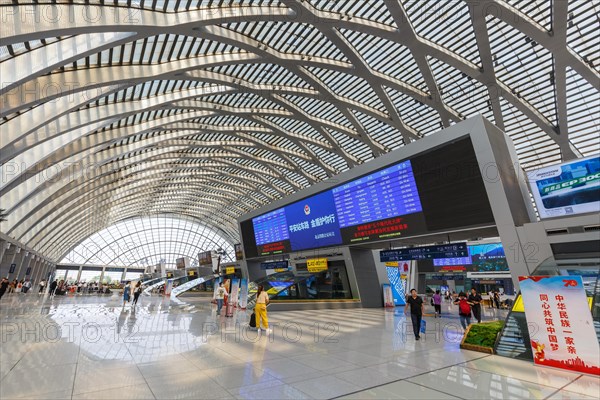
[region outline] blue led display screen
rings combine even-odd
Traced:
[[[467,245],[469,257],[438,258],[433,260],[433,265],[437,267],[450,266],[465,266],[468,270],[481,272],[504,271],[508,271],[509,269],[506,258],[505,252],[501,243],[489,243],[487,244]]]
[[[336,188],[332,189],[340,227],[343,228],[418,212],[422,211],[421,205],[410,161],[406,161],[366,176]]]
[[[293,251],[327,246],[337,245],[342,243],[338,221],[331,191],[326,191],[286,207],[285,208],[286,217],[288,224],[289,235],[291,247]]]
[[[278,209],[253,219],[255,238],[257,245],[261,245],[289,239],[289,234],[287,226],[286,214],[284,208]]]
[[[420,228],[425,224],[421,214],[422,208],[410,161],[404,161],[303,200],[254,218],[252,220],[258,255],[268,255],[337,245],[399,236],[415,227]],[[416,214],[411,217],[401,218],[410,214]]]
[[[340,245],[349,245],[394,239],[433,232],[442,232],[464,226],[489,225],[493,217],[471,140],[466,138],[424,152],[410,159],[399,160],[395,163],[278,209],[240,222],[240,226],[246,257],[251,258]]]

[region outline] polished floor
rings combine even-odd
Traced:
[[[290,398],[421,399],[599,399],[600,393],[599,378],[535,366],[531,363],[459,349],[460,333],[456,307],[444,305],[445,318],[427,318],[427,332],[421,341],[415,341],[402,310],[367,309],[282,312],[270,312],[271,332],[261,333],[247,330],[248,312],[237,312],[232,319],[217,315],[213,306],[202,298],[175,301],[154,297],[143,297],[137,307],[123,306],[119,297],[81,296],[48,299],[31,293],[26,295],[5,295],[0,302],[0,399],[286,399]],[[485,319],[494,318],[497,311],[485,309]]]

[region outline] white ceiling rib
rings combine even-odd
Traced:
[[[239,239],[235,220],[239,215],[402,146],[477,113],[483,114],[513,138],[522,167],[529,169],[600,152],[600,33],[597,29],[598,3],[581,1],[485,0],[476,2],[459,0],[159,0],[15,0],[0,5],[4,18],[0,43],[0,71],[6,84],[0,89],[1,168],[0,200],[10,215],[2,230],[58,261],[83,239],[121,220],[149,214],[177,214],[198,219],[233,243]],[[34,18],[49,8],[70,18]]]

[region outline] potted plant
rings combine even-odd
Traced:
[[[504,325],[504,321],[490,321],[492,322],[487,322],[469,325],[466,330],[462,341],[459,348],[482,352],[490,354],[494,354],[494,346],[498,335],[501,331]]]

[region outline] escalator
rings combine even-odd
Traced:
[[[266,277],[250,283],[249,285],[248,308],[254,308],[256,299],[256,293],[259,285],[262,285],[271,300],[288,301],[352,300],[352,295],[349,289],[348,285],[344,285],[340,277],[333,272],[325,271],[313,274],[306,274],[296,275],[291,271],[287,271],[272,274]]]
[[[217,274],[208,275],[194,279],[188,280],[187,282],[181,283],[176,287],[173,288],[171,292],[171,298],[178,296],[183,293],[188,291],[202,284],[218,278],[220,276]]]

